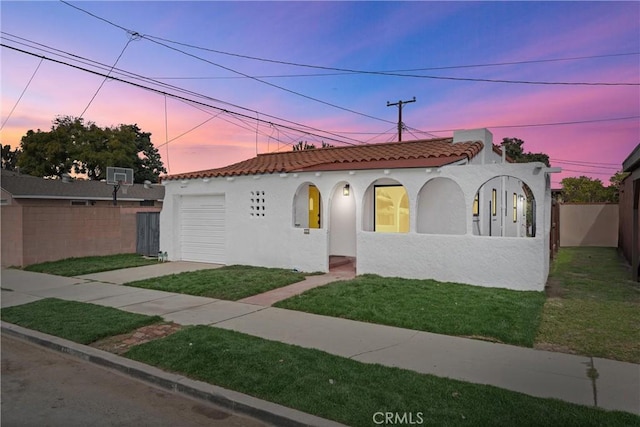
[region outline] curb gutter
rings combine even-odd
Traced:
[[[169,391],[212,403],[230,411],[252,417],[269,424],[286,427],[304,427],[308,426],[327,427],[338,427],[342,424],[312,415],[274,403],[200,381],[190,379],[184,376],[166,372],[154,367],[104,351],[12,324],[0,322],[2,333],[25,340],[43,347],[57,351],[108,368],[116,370],[129,376],[159,387]]]

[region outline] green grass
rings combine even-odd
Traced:
[[[364,275],[345,282],[338,282],[314,289],[275,304],[276,307],[298,310],[307,312],[442,334],[472,337],[531,347],[537,331],[545,298],[543,292],[526,292],[423,280],[388,278],[372,275]]]
[[[621,426],[640,425],[640,417],[625,412],[609,412],[599,409],[548,399],[538,398],[489,386],[467,383],[374,364],[365,364],[319,351],[266,340],[216,328],[200,326],[187,328],[168,337],[134,347],[125,355],[130,358],[203,381],[248,394],[351,426],[374,426],[372,416],[378,412],[421,413],[425,425],[452,426],[462,425],[521,426],[551,425],[556,426]]]
[[[139,328],[163,320],[158,316],[149,316],[121,311],[113,308],[84,303],[49,298],[18,306],[3,308],[0,313],[0,318],[4,321],[83,344],[87,344],[109,336],[127,333]]]
[[[569,352],[630,362],[640,363],[640,285],[631,281],[628,267],[614,248],[561,248],[555,261],[548,282],[551,288],[551,295],[544,307],[542,320],[536,341],[536,345],[544,348],[549,347]]]
[[[70,277],[107,271],[147,265],[156,264],[158,260],[146,258],[137,254],[116,254],[118,255],[85,257],[77,258],[70,258],[61,260],[30,265],[24,268],[24,270]]]
[[[188,272],[128,283],[125,285],[164,291],[229,300],[238,300],[250,296],[258,294],[304,280],[306,274],[284,269],[257,267],[238,265],[232,265],[214,269]]]

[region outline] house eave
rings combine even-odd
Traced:
[[[110,201],[114,199],[111,197],[103,197],[81,196],[59,196],[37,195],[15,195],[11,194],[12,199],[27,199],[50,200],[82,200],[105,201]],[[152,200],[162,202],[162,199],[152,199],[136,198],[122,197],[118,196],[118,201],[139,201]]]

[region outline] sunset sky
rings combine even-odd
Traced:
[[[2,1],[0,5],[2,37],[1,62],[1,142],[16,147],[27,130],[49,130],[56,115],[80,116],[103,127],[135,123],[151,136],[171,174],[220,167],[269,151],[288,150],[298,141],[339,145],[397,141],[398,108],[387,103],[417,99],[403,108],[404,140],[451,136],[454,130],[487,127],[498,144],[505,136],[523,138],[525,151],[547,153],[564,172],[552,177],[555,188],[563,177],[585,175],[607,182],[640,140],[640,2],[177,2]],[[111,80],[88,71],[111,75]]]

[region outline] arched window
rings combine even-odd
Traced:
[[[293,204],[293,223],[294,227],[307,228],[322,228],[322,202],[320,192],[316,186],[308,182],[300,185],[295,194]]]
[[[478,190],[474,197],[474,202],[472,212],[472,229],[474,235],[489,236],[518,237],[535,237],[536,233],[535,200],[532,192],[526,183],[515,177],[506,175],[492,178],[483,184]]]
[[[388,179],[381,179],[372,184],[365,194],[365,205],[364,214],[366,217],[363,223],[365,230],[386,233],[408,233],[410,228],[409,201],[405,187],[396,181]]]

